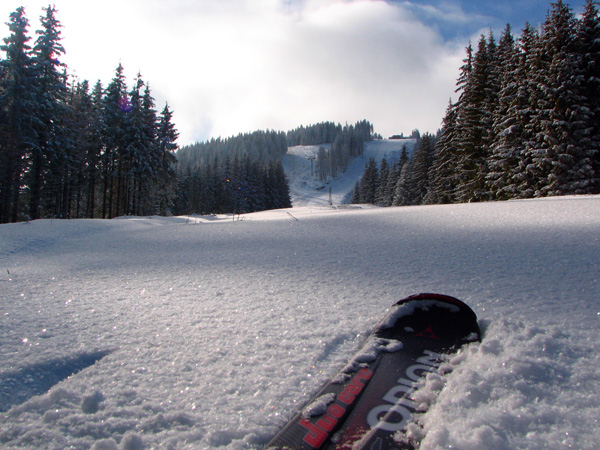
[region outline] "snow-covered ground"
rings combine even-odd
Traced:
[[[424,431],[412,426],[414,435],[423,437],[421,449],[596,449],[600,440],[600,333],[600,195],[511,202],[393,208],[341,209],[313,206],[245,215],[235,221],[230,217],[131,218],[114,220],[37,221],[0,226],[0,447],[4,449],[259,449],[360,347],[366,335],[394,301],[417,292],[441,292],[466,301],[479,316],[485,338],[453,358],[454,371],[443,378],[445,387],[432,376],[419,394],[426,403],[436,399],[420,420]]]
[[[330,204],[330,187],[331,189],[331,204],[339,205],[345,202],[357,182],[362,177],[366,164],[370,158],[374,158],[379,167],[381,160],[385,157],[389,162],[398,160],[403,147],[406,146],[407,152],[412,154],[416,139],[399,139],[397,140],[376,140],[365,144],[364,154],[360,157],[354,159],[345,173],[341,174],[338,178],[321,181],[316,170],[316,157],[320,147],[327,149],[332,145],[299,146],[291,147],[283,160],[284,168],[289,181],[291,195],[294,207],[316,205],[325,206]],[[313,166],[311,170],[311,158]]]

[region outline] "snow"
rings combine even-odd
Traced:
[[[369,332],[396,300],[420,292],[437,292],[461,298],[477,312],[484,334],[482,344],[473,343],[420,382],[415,398],[425,411],[409,429],[424,449],[597,448],[599,439],[600,381],[600,288],[598,266],[600,255],[600,195],[491,203],[360,209],[308,206],[238,216],[122,218],[118,220],[44,220],[0,226],[0,446],[4,449],[259,449],[342,368],[362,349]]]
[[[323,394],[325,395],[320,396],[313,401],[302,410],[302,417],[307,418],[323,415],[326,411],[329,404],[333,403],[336,397],[336,393]]]
[[[369,363],[375,361],[380,352],[385,352],[392,353],[400,351],[403,347],[403,343],[399,341],[381,338],[371,335],[367,339],[361,349],[353,356],[345,367],[341,369],[339,373],[331,379],[335,382],[341,383],[349,379],[351,374],[352,375],[363,367],[365,363]]]

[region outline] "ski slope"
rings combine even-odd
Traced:
[[[430,376],[416,395],[427,410],[411,428],[412,437],[421,441],[421,449],[596,449],[600,440],[600,376],[600,271],[600,195],[491,203],[393,208],[345,209],[311,206],[232,217],[125,218],[112,220],[44,220],[0,226],[0,449],[258,449],[359,349],[367,333],[396,300],[417,292],[437,292],[455,296],[469,304],[478,315],[485,337],[450,360],[454,370],[442,378]]]
[[[337,205],[347,203],[356,182],[361,179],[366,165],[370,158],[374,158],[378,165],[384,157],[389,161],[398,160],[403,147],[406,146],[408,154],[412,153],[416,139],[399,139],[397,140],[376,140],[366,143],[363,156],[354,159],[345,173],[341,174],[335,179],[329,179],[321,181],[315,168],[316,158],[320,146],[328,150],[331,145],[300,146],[290,147],[283,159],[284,169],[288,178],[293,207],[306,206],[318,206]],[[311,158],[313,167],[311,171]]]

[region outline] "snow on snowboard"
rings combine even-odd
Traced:
[[[266,445],[265,449],[313,450],[318,449],[386,450],[391,449],[413,449],[413,445],[401,436],[418,405],[411,397],[417,387],[419,380],[430,372],[435,372],[444,360],[444,354],[454,353],[464,344],[481,340],[480,332],[475,313],[459,299],[439,294],[418,294],[397,302],[375,328],[358,354]]]

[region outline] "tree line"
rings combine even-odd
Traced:
[[[537,28],[526,25],[518,39],[513,36],[509,24],[497,43],[492,33],[481,37],[475,50],[469,44],[457,82],[458,101],[450,103],[438,135],[422,140],[406,169],[405,194],[401,204],[442,203],[512,199],[574,194],[598,194],[600,190],[600,20],[594,1],[588,0],[581,18],[576,16],[564,1],[553,3],[544,23]]]
[[[428,191],[428,179],[436,137],[426,132],[422,137],[418,138],[413,152],[410,156],[405,145],[402,149],[399,159],[394,161],[388,161],[385,157],[381,161],[379,167],[373,157],[365,164],[365,170],[360,181],[357,181],[351,194],[351,203],[358,204],[364,203],[387,207],[388,206],[399,206],[423,203]],[[413,137],[421,135],[413,132]]]
[[[342,132],[342,125],[329,121],[307,126],[303,125],[287,132],[286,135],[289,146],[330,144],[334,142],[335,138]]]
[[[61,43],[61,25],[56,16],[56,8],[48,6],[40,18],[41,28],[36,31],[37,37],[32,46],[28,21],[23,6],[11,13],[8,25],[10,33],[0,48],[5,53],[0,62],[0,223],[47,217],[69,218],[94,217],[108,218],[126,214],[142,215],[167,213],[171,208],[175,194],[174,153],[178,134],[172,122],[172,113],[167,104],[159,115],[149,87],[139,74],[132,89],[127,88],[122,65],[118,66],[115,76],[105,89],[99,80],[91,90],[88,82],[69,78],[67,66],[59,60],[66,51]]]
[[[369,122],[364,120],[358,122],[354,125],[346,125],[342,128],[340,125],[338,134],[334,137],[332,145],[328,150],[323,147],[319,148],[316,159],[316,169],[322,182],[330,178],[335,178],[341,173],[345,173],[352,159],[363,155],[364,144],[374,139],[373,130],[373,125]]]
[[[285,133],[273,131],[257,131],[223,139],[219,138],[181,148],[177,154],[178,161],[177,165],[178,187],[174,211],[177,214],[247,213],[263,210],[291,207],[289,188],[281,160],[287,151],[287,141]]]

